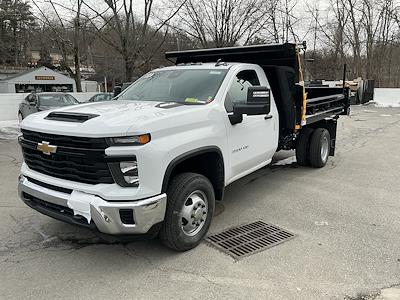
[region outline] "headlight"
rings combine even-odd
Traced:
[[[124,161],[118,162],[109,162],[108,164],[111,172],[114,179],[117,184],[123,187],[138,187],[139,183],[138,164],[137,165],[136,157],[132,157],[131,160]]]
[[[150,142],[151,138],[150,134],[144,134],[142,135],[120,137],[108,138],[107,140],[109,145],[114,146],[121,146],[138,145],[142,145],[146,144]]]

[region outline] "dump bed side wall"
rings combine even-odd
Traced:
[[[309,99],[327,96],[341,94],[343,94],[343,88],[341,87],[306,87],[307,99]]]
[[[317,107],[321,110],[328,110],[333,107],[340,107],[343,111],[338,115],[347,115],[350,107],[350,90],[347,86],[344,90],[342,87],[306,87],[307,99],[307,114],[314,114],[314,110],[313,107]],[[329,102],[327,106],[323,104]]]

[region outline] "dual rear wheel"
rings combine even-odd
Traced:
[[[309,128],[303,128],[297,140],[296,147],[296,158],[299,165],[304,166],[311,166],[316,168],[320,168],[325,166],[328,160],[330,151],[331,144],[330,135],[328,130],[324,128],[319,128],[315,129]]]

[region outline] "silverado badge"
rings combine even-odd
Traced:
[[[40,143],[38,143],[37,148],[37,150],[42,152],[43,154],[50,155],[52,153],[56,153],[57,149],[57,146],[50,145],[49,142],[43,141]]]

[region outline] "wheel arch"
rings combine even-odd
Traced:
[[[217,146],[208,146],[204,147],[198,148],[182,154],[177,157],[170,162],[165,172],[162,185],[162,194],[167,191],[170,180],[176,175],[183,172],[193,172],[201,174],[208,178],[213,186],[216,200],[221,200],[223,199],[225,184],[225,177],[224,162],[222,152]]]

